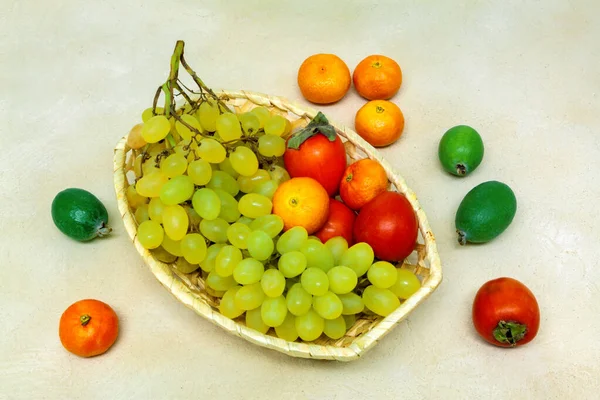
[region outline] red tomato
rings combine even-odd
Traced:
[[[340,201],[330,198],[329,211],[328,219],[324,225],[315,235],[324,243],[331,238],[339,236],[343,236],[351,247],[353,243],[353,227],[356,215],[353,211]]]
[[[326,190],[330,197],[338,192],[340,181],[343,175],[347,165],[345,149],[341,140],[337,134],[335,140],[331,141],[321,133],[317,134],[307,139],[300,145],[298,150],[287,148],[283,156],[286,169],[292,178],[297,177],[310,177],[318,181]]]
[[[414,250],[416,244],[418,231],[418,221],[409,201],[400,193],[385,190],[361,208],[354,225],[354,242],[367,242],[373,249],[375,256],[381,260],[393,262],[403,260]]]
[[[500,347],[512,347],[524,345],[532,340],[537,334],[540,322],[540,313],[537,301],[532,292],[522,283],[512,278],[502,277],[485,283],[477,292],[473,304],[472,317],[475,328],[481,337],[488,342]]]

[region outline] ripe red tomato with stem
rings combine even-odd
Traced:
[[[341,236],[345,238],[350,247],[353,243],[353,228],[356,217],[356,214],[348,207],[343,203],[330,197],[329,208],[329,215],[327,220],[324,225],[315,235],[324,243],[328,240],[334,237]]]
[[[475,328],[479,335],[487,342],[500,347],[512,347],[521,346],[533,340],[538,333],[540,321],[540,312],[537,300],[532,292],[522,282],[506,276],[486,282],[478,291],[473,302],[472,317]]]

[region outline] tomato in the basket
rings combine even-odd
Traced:
[[[63,313],[60,319],[59,328],[59,335],[61,342],[65,349],[72,353],[81,357],[91,357],[105,353],[116,341],[119,331],[119,323],[117,315],[109,305],[101,301],[93,299],[85,299],[76,302],[69,306]]]
[[[330,238],[341,236],[345,238],[350,247],[353,243],[353,228],[356,217],[356,214],[344,204],[336,199],[330,198],[329,205],[329,215],[327,220],[321,229],[314,235],[319,238],[322,243],[326,243]]]
[[[403,194],[391,191],[386,191],[381,193],[361,208],[354,225],[354,239],[356,243],[365,242],[371,246],[377,259],[393,262],[403,260],[414,250],[416,244],[418,231],[418,221],[410,203]]]
[[[538,303],[533,293],[522,283],[514,278],[502,277],[486,282],[478,291],[473,302],[472,317],[475,328],[478,333],[485,341],[500,347],[512,347],[521,346],[533,340],[538,332],[540,321],[540,312]]]

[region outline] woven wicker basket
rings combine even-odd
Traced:
[[[127,202],[126,189],[131,183],[130,173],[133,163],[132,151],[126,144],[127,136],[121,139],[114,150],[114,182],[119,210],[126,229],[136,248],[152,272],[165,288],[185,305],[231,334],[241,337],[255,344],[296,357],[344,361],[354,360],[363,355],[404,319],[436,289],[442,279],[441,266],[433,233],[413,191],[407,186],[404,180],[377,151],[352,130],[330,121],[344,142],[349,161],[353,161],[367,157],[379,161],[386,171],[391,184],[390,189],[404,194],[411,203],[419,222],[419,239],[415,250],[401,266],[415,272],[422,282],[422,287],[391,314],[385,318],[365,314],[361,316],[343,338],[334,341],[323,336],[311,343],[290,342],[277,338],[272,331],[262,334],[245,326],[243,318],[232,320],[220,314],[217,308],[219,299],[206,293],[203,279],[198,271],[188,274],[181,273],[172,265],[161,262],[154,258],[151,252],[144,248],[137,239],[137,224],[132,210]],[[222,91],[217,93],[229,105],[242,112],[257,106],[263,106],[289,119],[294,128],[304,126],[317,114],[316,110],[292,103],[283,98],[244,91]]]

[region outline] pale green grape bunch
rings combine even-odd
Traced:
[[[236,114],[227,112],[218,116],[216,120],[216,130],[219,135],[224,142],[227,142],[239,139],[242,135],[242,132],[240,122]]]
[[[251,149],[246,146],[237,146],[234,151],[230,154],[229,158],[233,169],[241,175],[246,176],[251,176],[255,174],[258,170],[259,166],[258,160],[255,154]]]
[[[172,178],[161,187],[160,198],[163,203],[168,206],[176,205],[184,202],[190,199],[194,193],[194,184],[191,178],[186,175],[180,175]]]
[[[160,169],[167,177],[172,178],[183,174],[187,171],[188,164],[187,160],[182,154],[174,153],[164,159],[160,164]]]
[[[304,243],[308,238],[308,234],[305,228],[301,226],[297,226],[288,230],[283,234],[282,234],[277,242],[277,251],[282,255],[288,252],[293,251],[299,251]]]
[[[268,259],[272,254],[274,250],[274,244],[272,238],[265,232],[261,230],[253,230],[248,236],[246,242],[248,251],[253,258],[260,261],[264,261]]]
[[[227,237],[229,242],[234,246],[240,249],[247,249],[248,247],[247,243],[248,237],[252,231],[249,225],[238,222],[236,222],[229,226],[227,233]]]
[[[237,248],[231,245],[224,245],[220,250],[216,257],[215,262],[215,267],[214,271],[219,275],[223,277],[227,277],[232,275],[235,269],[242,261],[243,257],[241,251]]]
[[[260,282],[257,283],[246,285],[241,288],[237,293],[235,297],[235,303],[237,307],[246,310],[252,310],[261,307],[266,297],[261,286]]]
[[[180,115],[180,118],[183,122],[177,121],[175,123],[175,128],[177,132],[181,137],[182,139],[186,140],[190,140],[194,136],[195,132],[190,129],[186,124],[197,130],[201,132],[201,125],[198,119],[191,115],[187,114]]]
[[[147,120],[144,124],[141,131],[142,138],[148,143],[156,143],[164,139],[169,133],[171,129],[171,124],[169,120],[166,116],[162,115],[156,115]]]
[[[236,180],[229,174],[223,171],[217,170],[212,172],[212,176],[210,181],[206,185],[206,187],[214,190],[216,189],[220,189],[228,193],[232,196],[236,196],[239,192],[239,185]]]
[[[239,175],[237,179],[238,184],[241,191],[245,193],[251,193],[255,190],[256,186],[264,182],[271,180],[271,176],[266,170],[262,169],[258,169],[256,173],[250,176]]]
[[[218,164],[224,161],[226,157],[226,151],[222,144],[216,140],[211,138],[205,138],[200,141],[195,152],[197,156],[206,161],[214,164]]]
[[[238,209],[241,214],[249,218],[255,219],[259,217],[269,215],[272,209],[272,203],[270,199],[262,195],[251,193],[245,195],[240,198],[238,205]]]
[[[233,272],[234,279],[239,283],[244,285],[248,285],[252,284],[259,283],[264,273],[264,268],[263,264],[259,261],[253,258],[245,258],[237,264]],[[262,285],[261,288],[262,291]]]
[[[203,129],[210,132],[216,132],[216,122],[219,115],[220,114],[218,108],[215,104],[210,101],[206,101],[201,103],[198,109],[196,114],[199,121]]]
[[[285,151],[286,147],[286,143],[284,139],[278,136],[272,135],[267,134],[262,136],[258,140],[258,150],[260,154],[266,157],[278,157],[283,155]]]
[[[388,289],[383,289],[372,285],[365,288],[362,297],[365,306],[374,313],[384,317],[390,314],[400,306],[400,302],[397,296],[393,292]]]
[[[260,128],[262,127],[259,118],[254,113],[250,112],[239,114],[238,118],[242,126],[244,132],[247,136],[251,136],[257,133]]]
[[[259,122],[259,129],[264,128],[266,121],[270,118],[271,114],[269,110],[267,108],[263,107],[256,107],[249,112],[253,114],[254,114],[257,118]]]
[[[210,164],[206,160],[198,159],[200,160],[195,160],[189,163],[187,167],[187,173],[190,178],[195,185],[202,186],[206,185],[211,180],[213,171]]]
[[[200,263],[200,268],[206,272],[210,272],[214,270],[216,262],[216,258],[220,251],[225,245],[223,244],[213,244],[208,247],[206,254],[204,258]]]
[[[215,191],[209,188],[201,188],[194,193],[192,199],[192,204],[194,209],[198,214],[201,217],[205,220],[213,220],[219,217],[221,210],[221,199]]]
[[[366,243],[362,242],[356,244],[349,248],[342,254],[339,265],[343,265],[353,269],[357,276],[360,277],[367,273],[374,260],[374,253],[372,248]]]

